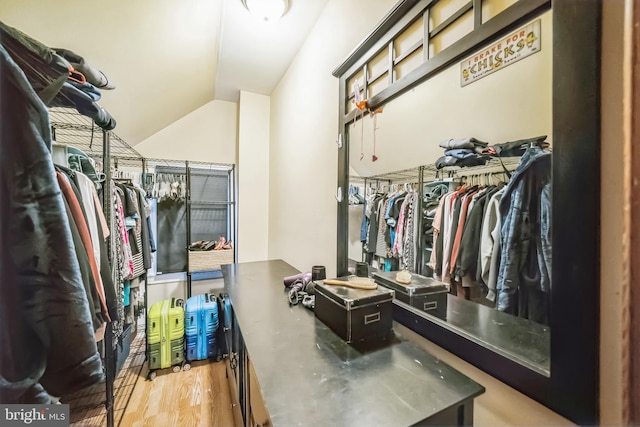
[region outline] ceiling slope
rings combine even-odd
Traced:
[[[113,91],[103,91],[103,98],[99,103],[113,115],[117,122],[116,132],[129,143],[134,145],[199,107],[214,99],[222,5],[222,0],[112,0],[96,3],[77,0],[42,1],[38,0],[1,0],[0,5],[0,20],[17,28],[49,46],[67,48],[83,56],[104,72],[118,87]]]
[[[290,6],[286,15],[278,21],[265,23],[250,15],[239,0],[105,0],[95,8],[83,0],[0,0],[0,20],[17,28],[47,45],[73,50],[102,70],[118,87],[113,91],[104,91],[99,103],[113,115],[117,122],[116,133],[131,145],[135,145],[215,99],[238,102],[240,90],[269,95],[283,76],[328,0],[289,0]]]
[[[304,41],[316,22],[328,0],[289,0],[289,10],[281,19],[271,22],[264,22],[253,16],[245,9],[240,0],[223,0],[224,2],[218,72],[216,82],[216,99],[237,102],[239,98],[239,89],[269,96],[283,76]]]

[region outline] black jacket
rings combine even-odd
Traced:
[[[62,196],[56,179],[51,156],[51,136],[46,108],[4,47],[0,44],[0,161],[0,240],[2,247],[0,254],[0,307],[0,403],[52,403],[50,395],[61,396],[100,382],[103,378],[102,365],[95,341],[91,313],[66,215]]]

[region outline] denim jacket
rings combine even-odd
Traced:
[[[516,289],[521,286],[529,286],[544,292],[549,292],[551,288],[551,153],[538,147],[528,148],[505,190],[500,204],[501,226],[501,244],[502,250],[497,283],[498,299],[497,310],[515,313],[517,309]]]

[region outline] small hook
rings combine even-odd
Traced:
[[[334,196],[338,203],[341,203],[343,201],[342,188],[340,187],[338,187],[337,196]]]
[[[339,149],[342,149],[343,147],[343,138],[342,133],[340,133],[337,141],[336,142],[337,145]]]

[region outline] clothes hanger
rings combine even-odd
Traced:
[[[412,191],[412,187],[410,183],[408,182],[407,181],[404,185],[404,189],[407,193]]]

